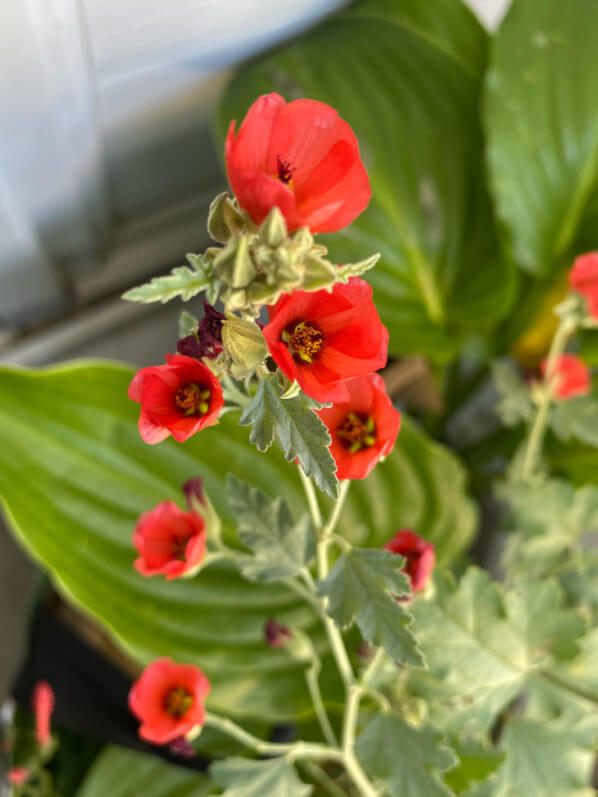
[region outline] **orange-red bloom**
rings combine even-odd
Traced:
[[[346,385],[349,396],[346,401],[336,403],[330,408],[319,410],[318,414],[327,426],[332,439],[331,450],[337,466],[337,475],[339,479],[359,479],[367,477],[379,460],[392,450],[400,428],[400,414],[393,406],[385,390],[383,379],[376,373],[368,376],[349,381]]]
[[[35,719],[36,735],[37,741],[40,747],[45,747],[49,742],[51,738],[51,716],[53,712],[55,704],[55,695],[50,685],[44,681],[40,681],[35,684],[31,700]]]
[[[383,546],[386,550],[403,556],[407,560],[403,570],[409,577],[413,591],[421,590],[426,586],[435,565],[435,553],[434,546],[409,529],[404,529],[397,532],[392,539]]]
[[[210,682],[201,669],[192,665],[175,663],[169,658],[160,658],[151,663],[133,685],[129,694],[129,707],[132,712],[142,723],[139,729],[139,734],[143,739],[158,745],[165,744],[189,733],[205,722],[204,701],[210,690]]]
[[[168,581],[188,574],[197,568],[205,555],[206,543],[205,521],[197,512],[184,512],[173,501],[164,501],[157,505],[152,511],[142,514],[137,523],[133,536],[133,542],[140,555],[133,563],[138,572],[145,576],[163,574]]]
[[[139,422],[140,434],[146,443],[153,444],[160,442],[171,434],[177,442],[183,442],[198,431],[217,422],[219,412],[224,402],[221,386],[211,370],[198,360],[183,355],[166,355],[166,364],[144,368],[137,373],[130,384],[128,394],[131,399],[142,404]]]
[[[572,290],[582,295],[586,298],[589,312],[594,319],[598,320],[598,252],[590,252],[577,257],[569,276],[569,282]]]
[[[338,116],[337,111],[324,103],[307,99],[296,100],[288,103],[277,93],[262,96],[251,106],[237,134],[235,130],[236,121],[231,121],[225,145],[225,157],[230,185],[239,202],[255,223],[260,224],[273,207],[278,206],[286,220],[289,231],[305,226],[315,233],[334,232],[347,226],[367,207],[371,194],[369,180],[359,154],[358,142],[350,126]]]
[[[27,769],[21,766],[14,766],[8,770],[7,777],[9,783],[14,786],[18,786],[23,785],[28,781],[30,773]]]
[[[277,365],[289,379],[296,380],[307,395],[322,402],[348,400],[349,394],[345,380],[368,374],[384,366],[387,360],[388,331],[381,322],[372,299],[372,289],[363,279],[353,278],[346,284],[336,284],[330,293],[325,290],[310,292],[299,291],[283,295],[275,305],[269,308],[270,323],[262,329],[271,354]]]
[[[582,362],[580,358],[572,354],[562,354],[556,362],[553,377],[555,381],[554,394],[558,399],[565,399],[576,396],[580,396],[588,394],[591,389],[591,383],[589,371],[586,365]],[[542,375],[546,377],[547,360],[544,359],[541,366]]]

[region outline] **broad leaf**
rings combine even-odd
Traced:
[[[269,649],[263,641],[263,624],[271,615],[306,632],[321,649],[325,637],[314,614],[281,585],[251,584],[232,570],[215,564],[191,580],[143,579],[131,567],[136,554],[130,539],[137,517],[168,498],[182,504],[181,484],[191,477],[202,475],[207,492],[223,522],[225,536],[233,540],[236,525],[227,500],[225,478],[228,471],[268,492],[276,484],[276,493],[287,500],[297,518],[306,508],[297,472],[275,450],[260,456],[231,413],[181,446],[170,439],[154,447],[143,444],[137,426],[139,407],[125,397],[133,369],[106,363],[80,363],[37,371],[0,367],[0,490],[9,526],[25,547],[52,576],[61,592],[96,618],[114,635],[115,639],[143,665],[164,654],[203,667],[213,684],[210,700],[211,708],[242,717],[287,718],[308,710],[310,703],[300,665],[294,670],[280,653]],[[475,512],[464,490],[465,472],[451,453],[425,436],[404,416],[399,440],[393,453],[366,479],[352,487],[337,530],[361,545],[379,546],[402,527],[410,526],[435,543],[440,561],[450,561],[462,551],[475,529]]]
[[[496,716],[524,687],[527,676],[535,673],[539,666],[550,668],[560,656],[569,657],[576,649],[576,638],[585,628],[575,611],[561,609],[562,597],[558,586],[552,582],[528,584],[503,596],[500,589],[484,571],[471,567],[456,587],[448,577],[439,574],[436,580],[436,594],[433,601],[419,600],[412,607],[415,634],[429,665],[430,673],[414,678],[414,689],[422,688],[424,694],[434,694],[431,717],[439,726],[474,735],[490,728]]]
[[[292,797],[308,797],[312,791],[312,787],[302,782],[298,777],[294,766],[284,758],[277,758],[269,760],[257,761],[238,757],[228,759],[214,764],[210,769],[210,773],[216,782],[224,788],[223,797]]]
[[[329,598],[327,610],[340,628],[347,628],[354,620],[366,641],[376,646],[382,646],[394,660],[415,666],[423,666],[423,660],[412,633],[408,627],[411,622],[411,617],[404,607],[396,598],[408,594],[410,590],[408,578],[397,570],[404,564],[404,559],[388,551],[373,549],[353,549],[342,554],[326,578],[318,583],[319,594]]]
[[[170,764],[154,756],[114,746],[107,746],[96,759],[83,783],[77,791],[76,797],[133,797],[137,795],[148,797],[202,797],[213,794],[214,784],[205,776],[197,772]]]
[[[442,782],[438,774],[448,769],[457,762],[451,750],[440,743],[442,737],[431,728],[414,728],[406,724],[398,715],[388,713],[379,715],[369,722],[357,739],[356,752],[367,773],[382,779],[387,786],[389,795],[396,797],[446,797],[452,793]]]
[[[285,399],[281,398],[283,391],[276,374],[272,375],[260,381],[256,394],[243,412],[239,422],[241,426],[251,426],[250,441],[255,444],[260,451],[266,451],[276,439],[288,461],[298,459],[306,475],[312,478],[319,488],[334,498],[338,493],[338,480],[336,476],[336,466],[329,449],[331,438],[325,425],[313,410],[314,403],[302,393],[292,398]]]
[[[199,322],[197,317],[185,310],[183,310],[180,314],[179,318],[178,331],[179,338],[183,338],[191,335],[194,330],[196,330]]]
[[[489,201],[485,188],[478,104],[486,34],[460,2],[394,3],[375,0],[328,19],[315,30],[240,69],[220,105],[219,124],[222,141],[231,119],[241,121],[250,104],[262,93],[275,90],[290,100],[303,96],[327,102],[355,129],[374,193],[368,208],[348,229],[326,239],[335,263],[351,262],[380,250],[381,262],[366,275],[374,287],[377,306],[389,332],[392,353],[423,353],[437,360],[453,355],[466,334],[494,323],[506,313],[512,292],[512,270],[499,255]]]
[[[550,417],[551,426],[558,438],[564,441],[574,438],[593,447],[598,448],[598,396],[586,396],[574,397],[558,403],[552,410]]]
[[[493,381],[500,398],[496,409],[505,426],[515,426],[524,421],[528,421],[533,415],[534,407],[529,389],[524,384],[513,363],[506,361],[496,361],[491,364]]]
[[[169,275],[153,278],[150,282],[132,289],[123,294],[123,299],[144,303],[160,302],[165,303],[178,296],[187,301],[208,288],[210,281],[206,274],[201,258],[190,253],[187,257],[192,267],[182,266],[174,268]]]
[[[596,220],[591,201],[598,177],[598,128],[595,109],[598,105],[598,51],[595,45],[598,22],[598,4],[592,0],[518,0],[513,3],[492,47],[486,83],[485,122],[488,141],[488,162],[497,212],[504,225],[510,247],[517,262],[528,271],[544,275],[553,271],[559,262],[575,253],[577,232],[591,217],[595,240]]]
[[[594,757],[595,733],[582,724],[576,728],[522,720],[513,720],[507,724],[502,745],[506,753],[506,760],[498,774],[499,786],[495,792],[496,797],[518,797],[525,795],[536,797],[590,797],[596,793],[591,786]]]
[[[505,754],[495,748],[483,744],[477,740],[467,739],[451,739],[451,744],[459,759],[458,765],[450,770],[444,777],[444,781],[456,794],[470,793],[470,789],[475,788],[474,784],[480,784],[492,775],[504,761]]]
[[[237,532],[242,543],[253,552],[254,556],[241,562],[242,575],[252,580],[263,581],[282,580],[296,576],[311,560],[315,554],[315,538],[308,516],[305,516],[296,524],[287,502],[279,497],[272,501],[261,491],[229,475],[227,483],[229,502],[238,524]]]

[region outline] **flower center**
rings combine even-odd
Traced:
[[[302,321],[296,324],[292,330],[288,329],[283,332],[282,339],[287,345],[292,354],[307,363],[311,363],[314,357],[319,354],[325,341],[325,337],[322,331],[314,324]]]
[[[372,447],[376,441],[376,432],[374,420],[371,416],[366,417],[357,415],[356,413],[350,412],[344,419],[336,431],[337,434],[351,453],[356,453],[364,448]]]
[[[207,388],[192,382],[185,385],[178,389],[175,395],[175,403],[185,416],[200,415],[204,415],[208,413],[209,409],[209,399],[211,395],[211,391]]]
[[[193,705],[193,697],[185,688],[178,686],[166,693],[164,700],[164,710],[170,715],[176,718],[183,717]]]
[[[172,540],[172,558],[181,561],[186,561],[186,548],[189,541],[189,537],[174,537]]]
[[[289,186],[292,187],[292,179],[293,175],[296,170],[291,164],[291,161],[283,160],[277,155],[277,178],[287,185],[291,185]]]

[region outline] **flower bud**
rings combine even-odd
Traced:
[[[303,662],[316,660],[316,655],[311,641],[307,635],[301,631],[276,622],[272,617],[266,623],[264,627],[264,635],[266,642],[270,647],[284,649],[294,660]]]
[[[55,698],[54,693],[50,685],[44,681],[40,681],[35,685],[32,696],[32,707],[35,718],[36,734],[37,741],[40,747],[46,747],[51,740],[50,722],[52,713],[55,705]]]
[[[212,202],[210,206],[207,225],[208,231],[211,237],[215,240],[221,243],[227,243],[232,236],[241,236],[246,229],[246,220],[234,201],[229,196],[227,192],[223,192],[216,197]]]
[[[222,339],[225,351],[237,366],[249,372],[264,360],[268,354],[268,347],[260,329],[255,322],[234,318],[230,318],[223,322],[222,331]]]
[[[182,487],[186,500],[189,511],[197,514],[203,519],[205,526],[205,532],[207,541],[218,545],[221,538],[221,522],[220,518],[203,488],[203,479],[200,477],[195,477],[185,482]]]

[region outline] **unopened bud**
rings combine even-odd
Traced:
[[[204,519],[207,539],[218,546],[221,539],[221,523],[220,518],[213,506],[203,488],[203,479],[200,477],[194,477],[183,484],[182,488],[189,511],[197,513]]]
[[[263,362],[268,353],[268,347],[261,331],[254,322],[235,318],[231,318],[223,322],[222,339],[225,351],[239,367],[249,370]]]
[[[286,222],[279,208],[275,206],[271,210],[259,229],[259,240],[270,248],[275,248],[281,245],[286,239],[288,234]]]
[[[54,693],[50,685],[44,681],[40,681],[35,686],[32,697],[32,706],[35,718],[36,733],[37,741],[41,748],[47,746],[51,739],[50,723],[51,717],[55,704],[55,698]]]
[[[232,235],[241,235],[245,230],[245,218],[225,191],[216,197],[212,202],[210,206],[207,225],[210,236],[215,240],[221,243],[227,243]]]
[[[293,635],[289,627],[283,624],[277,622],[271,617],[266,623],[264,627],[264,636],[267,644],[273,648],[277,648],[284,647],[292,639]]]
[[[308,636],[300,630],[276,622],[274,619],[270,618],[264,626],[264,634],[267,644],[271,647],[284,649],[294,660],[303,662],[314,661],[317,659],[312,643]]]

